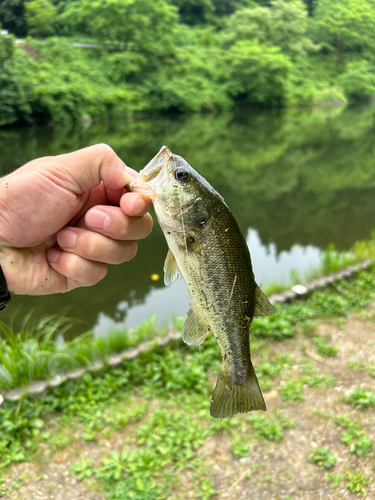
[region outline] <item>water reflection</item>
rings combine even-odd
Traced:
[[[0,173],[4,174],[36,157],[63,153],[99,142],[108,142],[127,163],[137,169],[142,168],[163,144],[185,157],[206,177],[226,199],[247,239],[252,255],[257,281],[264,284],[289,278],[290,269],[305,270],[318,263],[319,251],[333,242],[338,249],[347,249],[358,239],[367,239],[375,224],[375,140],[375,107],[361,109],[318,109],[310,111],[268,112],[245,111],[240,115],[200,116],[151,118],[113,124],[96,123],[89,126],[70,129],[48,127],[0,131]],[[165,289],[162,279],[153,283],[149,277],[154,273],[161,275],[167,248],[161,232],[157,226],[150,237],[140,243],[137,258],[130,263],[111,268],[105,280],[94,288],[74,290],[68,294],[49,297],[14,297],[13,304],[2,313],[2,319],[8,320],[19,304],[24,304],[23,311],[35,306],[37,315],[59,311],[65,305],[72,305],[71,315],[86,319],[88,328],[97,325],[96,331],[102,331],[115,322],[136,325],[146,316],[156,312],[162,319],[169,319],[172,313],[185,314],[189,299],[182,280]]]

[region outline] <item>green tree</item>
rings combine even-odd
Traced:
[[[173,49],[174,43],[173,36],[178,24],[178,16],[176,7],[169,4],[164,0],[82,0],[69,6],[61,18],[73,26],[85,23],[88,32],[104,43],[111,44],[117,44],[129,50],[134,50],[163,57],[168,56]]]
[[[0,3],[0,22],[3,28],[7,30],[11,33],[18,37],[24,37],[27,32],[27,28],[26,23],[24,17],[24,0],[2,0]]]
[[[215,15],[221,17],[230,15],[236,11],[242,8],[254,6],[258,3],[263,3],[262,0],[257,2],[252,0],[212,0],[213,5],[215,9]],[[268,0],[264,0],[264,3],[268,3]]]
[[[347,64],[345,72],[340,75],[337,82],[343,87],[345,93],[352,102],[364,101],[368,101],[375,96],[375,67],[367,61],[355,61]]]
[[[289,88],[289,76],[291,68],[291,63],[289,57],[281,53],[280,49],[276,47],[269,47],[261,44],[256,41],[239,41],[232,47],[227,61],[228,65],[227,74],[228,72],[227,88],[230,95],[238,102],[252,104],[256,103],[265,106],[282,106],[286,105]]]
[[[56,8],[49,0],[31,0],[26,2],[25,7],[25,17],[27,24],[29,34],[40,37],[54,33],[53,23],[57,13]]]
[[[314,45],[307,36],[307,12],[303,3],[299,0],[293,0],[289,2],[282,0],[273,0],[270,7],[258,7],[251,9],[244,9],[236,11],[229,19],[224,34],[224,39],[230,44],[242,40],[257,40],[261,43],[271,46],[277,46],[285,53],[292,56],[304,55],[314,49]]]
[[[221,79],[226,67],[221,54],[215,54],[206,51],[197,46],[177,48],[175,64],[161,67],[159,71],[146,81],[147,94],[150,100],[151,108],[163,111],[195,112],[204,110],[209,111],[230,107],[232,102]]]
[[[11,124],[26,120],[31,113],[31,109],[30,102],[31,98],[30,91],[30,82],[32,79],[30,72],[32,66],[28,57],[15,46],[13,36],[0,36],[0,126]]]
[[[212,15],[214,11],[212,0],[172,0],[170,2],[178,8],[181,21],[187,24],[192,25],[207,23],[212,19]]]
[[[303,1],[306,5],[308,12],[310,16],[314,14],[313,13],[315,9],[318,2],[318,0],[303,0]]]
[[[375,2],[368,0],[319,0],[314,16],[312,24],[316,40],[323,44],[327,50],[336,53],[338,67],[342,67],[345,62],[345,54],[349,52],[356,52],[360,54],[375,51]]]
[[[286,0],[273,0],[271,3],[270,13],[271,21],[271,40],[273,44],[280,47],[286,53],[292,55],[303,55],[314,50],[314,45],[307,36],[307,10],[302,1],[298,0],[284,1]]]

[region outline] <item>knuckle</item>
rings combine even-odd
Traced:
[[[99,263],[94,263],[96,264],[91,264],[89,268],[86,273],[85,278],[81,279],[81,281],[84,281],[84,286],[90,286],[94,285],[100,281],[106,276],[108,269],[106,265],[107,264]]]
[[[122,237],[126,238],[129,234],[131,229],[131,220],[129,217],[125,216],[123,219],[122,224]]]
[[[97,145],[98,151],[100,155],[101,156],[107,160],[109,160],[112,158],[117,157],[116,153],[114,151],[108,144],[104,143],[101,143]]]
[[[93,273],[93,280],[95,277],[95,281],[92,283],[95,284],[100,281],[107,275],[108,269],[108,268],[106,264],[98,263],[95,267],[95,273]]]
[[[100,236],[98,235],[93,235],[89,238],[87,238],[86,245],[85,254],[86,254],[88,258],[94,258],[98,256],[100,252]]]
[[[148,227],[146,232],[147,232],[146,236],[150,236],[149,235],[151,232],[153,228],[153,219],[151,215],[149,214],[145,214],[147,215]]]
[[[67,269],[68,267],[67,274],[68,276],[74,279],[82,274],[83,269],[84,265],[84,260],[80,257],[77,255],[73,254],[69,254],[68,258]]]
[[[131,241],[129,242],[128,243],[126,256],[126,260],[124,261],[129,261],[133,259],[136,256],[138,248],[138,245],[136,241]]]

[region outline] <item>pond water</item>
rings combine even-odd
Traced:
[[[164,144],[190,161],[224,197],[235,216],[247,240],[251,253],[256,280],[262,285],[289,280],[292,268],[302,275],[318,265],[321,252],[332,242],[340,250],[348,249],[357,239],[367,239],[375,225],[375,106],[361,108],[341,108],[282,111],[261,111],[247,110],[234,114],[140,118],[119,123],[98,123],[77,127],[40,127],[0,130],[0,175],[4,174],[36,157],[59,154],[100,142],[107,142],[126,163],[139,171]],[[137,257],[129,263],[111,267],[106,278],[95,287],[78,289],[66,294],[44,297],[13,297],[11,305],[3,312],[1,319],[9,323],[15,315],[19,318],[33,307],[35,317],[59,312],[66,306],[72,306],[69,315],[85,320],[85,325],[79,330],[93,328],[97,335],[104,334],[113,326],[136,326],[153,314],[157,314],[160,323],[169,323],[173,315],[186,315],[190,298],[182,280],[177,280],[166,288],[163,283],[163,264],[168,249],[161,231],[156,222],[149,238],[140,242]],[[160,281],[153,282],[150,276],[154,273],[160,274]]]

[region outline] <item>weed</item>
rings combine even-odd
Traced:
[[[369,390],[363,389],[357,386],[354,391],[350,395],[346,396],[345,401],[355,407],[360,408],[364,408],[375,405],[375,395]]]
[[[325,477],[328,478],[326,479],[332,483],[331,486],[332,489],[336,489],[339,485],[343,477],[343,473],[339,473],[336,475],[330,473],[326,473]]]
[[[294,378],[284,383],[279,391],[281,398],[285,401],[292,401],[297,402],[302,401],[303,397],[303,390],[305,381],[304,378]]]
[[[372,443],[370,439],[365,435],[363,431],[362,431],[353,427],[342,433],[341,437],[341,441],[346,444],[347,444],[351,452],[359,456],[366,454],[370,451],[372,447]]]
[[[268,390],[272,384],[272,380],[278,377],[285,369],[290,367],[292,363],[292,358],[287,355],[281,355],[276,357],[276,359],[271,361],[266,361],[258,364],[256,368],[258,378],[262,389],[264,390]]]
[[[4,478],[0,476],[0,498],[8,498],[10,499],[15,498],[15,491],[19,490],[23,485],[24,484],[24,480],[27,474],[25,473],[24,473],[20,475],[19,474],[16,480],[12,481],[9,485],[5,485],[5,480]]]
[[[352,362],[348,362],[348,368],[350,368],[356,371],[368,373],[373,377],[375,377],[375,365],[365,365],[360,363],[356,361],[350,361]]]
[[[322,338],[318,337],[313,337],[312,341],[315,345],[318,353],[322,356],[325,357],[333,357],[337,355],[338,349],[337,347],[331,344],[325,342]]]
[[[303,332],[306,337],[311,337],[314,335],[315,335],[317,329],[317,325],[316,321],[310,320],[306,320],[301,324],[301,328]]]
[[[266,439],[270,441],[279,442],[283,436],[282,426],[274,419],[272,417],[268,417],[259,414],[249,415],[249,420],[253,428],[256,432],[258,436]]]
[[[330,450],[324,447],[317,447],[309,457],[310,462],[315,464],[319,467],[328,469],[333,467],[336,463],[336,459],[333,454]]]
[[[368,453],[372,447],[372,442],[359,427],[358,424],[350,420],[350,418],[346,415],[338,415],[335,420],[336,424],[345,429],[341,436],[341,441],[348,446],[350,451],[358,456],[361,456]]]
[[[285,317],[276,314],[270,317],[258,318],[252,323],[252,327],[254,331],[255,336],[259,338],[264,338],[276,340],[293,337],[295,333],[294,327],[292,322],[289,318]]]
[[[283,383],[281,388],[279,391],[281,398],[285,401],[291,401],[298,402],[303,400],[303,391],[304,387],[317,388],[328,388],[332,386],[335,381],[334,377],[328,375],[316,373],[315,367],[310,363],[304,363],[300,368],[302,373],[301,377],[291,379]]]
[[[337,327],[341,330],[343,330],[346,322],[345,319],[346,318],[338,318],[337,321]]]
[[[94,473],[93,465],[93,461],[89,459],[83,459],[80,463],[74,464],[70,467],[70,471],[71,475],[75,475],[78,481],[92,477]]]
[[[284,411],[280,410],[276,410],[273,412],[276,418],[280,423],[283,429],[284,428],[295,428],[295,421],[293,420],[289,420],[286,415]]]
[[[240,457],[247,457],[249,454],[249,443],[244,442],[243,437],[237,437],[233,440],[232,445],[232,450],[235,456]]]
[[[358,472],[347,472],[346,477],[349,481],[350,482],[346,483],[347,490],[348,488],[350,492],[354,493],[361,492],[363,497],[367,497],[367,491],[364,487],[364,486],[369,484],[370,480],[368,477],[362,475],[362,473]]]
[[[331,388],[335,381],[335,377],[324,374],[315,374],[310,377],[306,377],[306,383],[309,387],[314,388]]]

